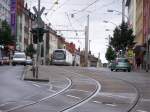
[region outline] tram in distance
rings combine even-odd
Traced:
[[[70,52],[65,49],[57,49],[53,51],[52,60],[52,64],[55,65],[62,65],[66,66],[64,65],[70,66],[74,64],[75,63],[77,63],[76,65],[79,65],[79,60],[78,63],[76,62],[74,61],[77,59],[74,59],[78,56],[73,56]]]

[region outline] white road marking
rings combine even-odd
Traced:
[[[17,101],[9,101],[9,102],[1,104],[0,103],[0,107],[4,106],[8,104],[10,104],[15,102]]]
[[[141,110],[136,110],[136,112],[147,112],[149,111]]]
[[[114,104],[105,104],[108,106],[112,106],[113,107],[118,106]]]
[[[75,96],[69,95],[66,96],[73,98],[80,99],[80,98]]]
[[[102,102],[97,101],[93,101],[93,102],[98,104],[102,104]]]
[[[127,99],[133,98],[133,95],[131,96],[128,95],[128,96],[123,95],[125,96],[122,95],[118,95],[114,93],[99,93],[99,95],[109,97],[115,97]]]
[[[141,101],[148,102],[150,102],[150,99],[141,99]]]
[[[32,84],[35,86],[40,88],[42,86],[40,86],[36,84]]]
[[[82,92],[89,93],[89,91],[81,90],[76,89],[72,89],[70,90]]]

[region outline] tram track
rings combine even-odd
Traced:
[[[69,82],[68,86],[65,88],[56,93],[51,95],[38,100],[38,101],[33,102],[25,105],[20,105],[12,108],[8,110],[5,110],[5,112],[10,112],[15,111],[15,110],[24,108],[29,106],[34,105],[38,103],[42,102],[46,100],[56,96],[62,93],[72,86],[72,80],[68,78],[67,79]]]
[[[66,102],[70,100],[67,99],[71,99],[72,102],[68,103],[69,104],[64,104],[64,106],[62,109],[61,107],[57,109],[56,107],[54,111],[51,112],[69,112],[69,111],[73,112],[77,109],[87,104],[92,102],[96,104],[97,105],[105,105],[111,107],[116,107],[115,104],[103,101],[94,100],[95,96],[96,98],[97,96],[101,90],[102,89],[100,83],[101,85],[101,80],[99,80],[94,76],[98,73],[90,72],[89,71],[90,77],[89,75],[86,75],[85,77],[84,73],[81,72],[69,71],[63,68],[64,69],[60,68],[56,69],[56,71],[61,73],[61,76],[63,73],[63,77],[67,77],[68,82],[70,79],[70,85],[67,86],[65,90],[64,88],[62,91],[57,92],[57,93],[43,98],[38,100],[39,101],[32,102],[25,105],[19,105],[10,109],[5,111],[6,112],[22,112],[22,108],[25,112],[26,108],[28,110],[32,109],[32,107],[37,107],[41,105],[44,105],[47,101],[48,103],[47,105],[51,107],[51,104],[53,101],[60,102],[58,101],[62,102],[60,98],[63,97],[66,99]],[[111,78],[116,81],[118,80],[127,84],[133,88],[136,93],[136,97],[132,103],[128,105],[126,109],[122,110],[122,112],[131,112],[137,104],[140,98],[140,94],[138,88],[133,84],[132,83],[125,80],[119,79],[120,78],[108,77]],[[72,89],[74,93],[78,91],[79,91],[80,94],[85,94],[81,97],[79,97],[74,94],[71,93]],[[81,84],[85,86],[82,88],[78,87],[81,85],[78,83],[83,83]],[[92,88],[94,87],[94,89],[89,89],[92,83]],[[98,111],[94,110],[96,111],[94,112],[100,112]],[[92,78],[91,76],[92,74],[93,76]],[[35,112],[33,111],[31,110],[31,112]],[[82,112],[84,111],[79,111]],[[85,88],[87,89],[84,89]],[[103,103],[104,102],[106,103]],[[123,106],[123,103],[122,104]]]
[[[47,97],[45,97],[37,101],[29,103],[25,105],[19,105],[10,109],[4,111],[7,112],[13,112],[18,111],[25,108],[30,107],[34,105],[39,104],[47,100],[51,100],[51,98],[59,96],[61,94],[66,93],[67,95],[67,92],[66,91],[72,90],[71,86],[72,88],[72,83],[73,77],[69,77],[68,79],[70,82],[68,86],[64,89],[60,91],[55,94],[51,95]],[[91,95],[89,95],[86,97],[82,99],[79,99],[79,101],[75,103],[76,104],[69,106],[65,106],[67,107],[59,112],[65,112],[70,109],[74,108],[82,104],[83,103],[84,103],[89,100],[93,97],[99,92],[100,88],[100,86],[98,86],[98,82],[96,82],[96,85],[94,93],[92,90],[90,94]],[[67,77],[69,76],[64,76]],[[88,85],[87,86],[88,88]],[[83,91],[84,93],[84,90]]]
[[[136,85],[128,81],[118,78],[109,76],[109,78],[116,80],[119,80],[123,82],[134,89],[136,94],[136,96],[133,102],[130,104],[129,105],[126,109],[121,112],[132,112],[139,102],[141,96],[140,93],[138,86],[137,88]],[[85,71],[84,69],[84,72],[79,72],[79,70],[77,70],[78,72],[76,73],[79,73],[84,74]],[[98,73],[96,72],[92,72],[93,75],[94,73],[94,75]],[[89,76],[94,79],[96,80],[96,78],[92,77],[91,76],[91,75]],[[100,105],[104,103],[100,102],[100,104]],[[98,101],[93,101],[93,102],[97,102]],[[89,75],[86,74],[88,77]],[[70,111],[73,112],[75,111]],[[91,73],[91,72],[90,71],[90,73]],[[103,86],[103,85],[102,84],[102,86]],[[107,105],[107,104],[106,103],[106,105]],[[90,112],[90,111],[89,110],[89,112]],[[95,110],[95,112],[96,112],[96,111]],[[99,103],[99,102],[98,102],[98,103]]]

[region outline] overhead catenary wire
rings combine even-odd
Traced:
[[[82,12],[83,12],[89,8],[91,6],[100,1],[101,0],[95,0],[95,1],[89,4],[89,5],[82,9],[72,14],[76,14]]]

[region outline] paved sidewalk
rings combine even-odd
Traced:
[[[39,66],[39,71],[38,78],[37,78],[34,76],[33,75],[32,66],[27,66],[25,70],[24,77],[23,79],[26,80],[39,81],[49,81],[49,79],[51,74],[47,74],[49,73],[44,72],[46,68],[43,66]]]

